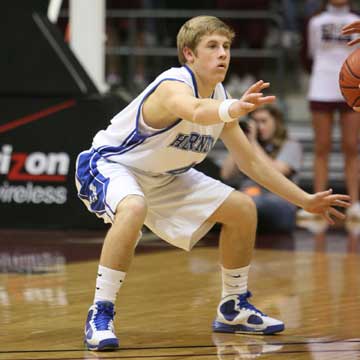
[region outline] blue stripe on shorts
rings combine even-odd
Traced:
[[[110,179],[103,176],[99,171],[97,167],[97,162],[102,156],[92,148],[90,151],[83,152],[79,156],[76,172],[76,176],[81,186],[78,193],[79,198],[88,203],[91,212],[95,213],[99,216],[106,214],[108,214],[111,220],[114,212],[106,202],[106,193]]]

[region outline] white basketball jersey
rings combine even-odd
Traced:
[[[187,65],[179,68],[172,68],[162,73],[135,99],[112,119],[107,129],[99,131],[93,139],[93,148],[105,159],[123,164],[146,172],[178,174],[186,171],[203,160],[214,145],[222,131],[224,124],[206,125],[201,125],[182,119],[177,120],[173,125],[163,129],[153,129],[145,124],[142,114],[142,107],[145,101],[163,81],[180,81],[191,87],[195,97],[199,97],[195,76]],[[212,93],[212,98],[221,100],[227,97],[224,87],[220,82]]]
[[[327,10],[314,17],[310,20],[308,28],[309,52],[313,59],[313,65],[308,96],[310,100],[315,101],[336,102],[345,100],[341,94],[338,82],[340,68],[347,57],[355,48],[347,46],[347,42],[354,37],[341,35],[341,31],[342,27],[356,20],[360,19],[356,14],[350,12],[349,7],[345,6],[340,8],[328,5]]]

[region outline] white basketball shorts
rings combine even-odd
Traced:
[[[88,209],[106,222],[113,222],[117,206],[127,195],[137,195],[145,197],[148,207],[148,211],[145,221],[145,225],[158,236],[173,245],[188,251],[210,230],[214,223],[207,221],[210,215],[221,205],[234,189],[233,188],[194,169],[178,175],[162,174],[148,174],[121,164],[106,160],[93,150],[88,150],[79,154],[76,166],[76,182],[79,198],[84,202]]]

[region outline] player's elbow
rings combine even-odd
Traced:
[[[203,125],[210,125],[214,124],[218,122],[217,119],[213,118],[212,114],[211,113],[207,107],[200,103],[199,103],[195,105],[192,114],[192,122]]]
[[[194,111],[191,121],[192,119],[192,122],[198,124],[202,124],[202,118],[201,113],[197,112],[199,111]]]
[[[202,123],[203,116],[203,112],[204,112],[200,104],[201,103],[197,103],[193,105],[195,106],[194,107],[192,113],[192,122],[200,124],[201,123]]]

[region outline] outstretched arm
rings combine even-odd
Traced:
[[[331,189],[327,191],[321,192],[314,194],[309,194],[304,191],[271,166],[272,165],[263,158],[258,156],[237,123],[226,124],[221,136],[224,143],[234,158],[237,165],[241,171],[267,189],[309,212],[322,215],[330,224],[335,223],[330,216],[342,219],[346,216],[335,208],[334,206],[347,208],[350,204],[349,202],[350,198],[346,195],[333,195]]]
[[[360,34],[360,20],[358,20],[343,27],[342,32],[343,35],[347,35]],[[354,39],[347,44],[350,46],[360,43],[360,37],[359,37],[355,39]],[[354,107],[353,109],[358,112],[360,112],[360,107]],[[359,83],[359,87],[360,89],[360,85]]]
[[[224,122],[219,115],[219,107],[223,104],[221,100],[206,98],[196,98],[193,94],[191,88],[187,85],[183,83],[175,81],[164,81],[146,103],[143,111],[150,113],[153,108],[156,113],[155,118],[162,118],[160,112],[164,112],[164,117],[185,119],[192,122],[203,125],[211,125]],[[262,91],[270,85],[261,80],[256,83],[249,88],[240,99],[235,99],[228,108],[227,112],[232,121],[235,121],[249,112],[264,104],[274,102],[276,96],[264,96]],[[156,127],[156,124],[149,123],[150,126]],[[147,117],[145,112],[145,119]]]

